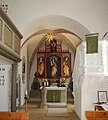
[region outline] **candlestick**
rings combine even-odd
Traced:
[[[25,102],[25,112],[27,112],[27,102],[29,98],[27,90],[26,89],[25,98],[24,96]]]

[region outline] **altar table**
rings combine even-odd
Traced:
[[[42,92],[42,101],[41,105],[46,106],[53,105],[54,106],[58,105],[59,106],[67,106],[67,87],[59,87],[55,86],[52,86],[48,87],[43,87]]]

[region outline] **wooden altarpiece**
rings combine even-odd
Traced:
[[[63,50],[62,45],[62,40],[58,41],[55,39],[51,40],[53,41],[47,42],[45,40],[45,42],[42,47],[41,45],[39,49],[38,48],[37,57],[37,69],[38,77],[42,78],[55,79],[59,79],[65,77],[70,77],[71,73],[71,52],[70,54],[69,49],[67,50]]]

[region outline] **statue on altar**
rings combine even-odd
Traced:
[[[64,57],[63,67],[63,71],[65,76],[69,76],[69,70],[68,59],[70,59],[66,56],[67,57]]]
[[[56,49],[57,43],[55,39],[54,38],[51,42],[51,50],[52,52],[56,52],[56,51],[57,47]]]
[[[54,77],[56,75],[57,71],[57,65],[56,60],[57,62],[57,57],[56,56],[52,56],[51,58],[50,56],[50,60],[51,70],[51,76]]]
[[[42,57],[39,58],[38,67],[38,73],[39,77],[41,75],[43,75],[44,71],[44,62]]]

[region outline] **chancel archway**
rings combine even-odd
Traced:
[[[36,41],[37,39],[41,39],[40,40],[39,44],[37,44],[35,45],[35,41],[33,45],[36,46],[35,47],[31,55],[30,61],[29,64],[29,70],[32,71],[31,68],[33,65],[33,61],[38,51],[41,46],[46,40],[46,34],[51,33],[53,33],[56,38],[60,38],[62,41],[62,42],[66,44],[67,47],[68,45],[68,51],[70,48],[72,56],[71,62],[72,60],[71,64],[73,65],[70,66],[70,70],[74,70],[72,69],[73,67],[74,61],[74,57],[76,52],[76,48],[75,44],[79,44],[80,44],[82,40],[76,35],[73,33],[64,29],[58,29],[59,30],[55,29],[57,30],[42,30],[37,32],[29,37],[30,38],[26,40],[27,43],[27,41],[29,42],[33,40]],[[69,37],[67,37],[69,34],[72,38],[71,39],[73,38],[73,41],[75,41],[75,39],[77,39],[76,43],[74,42],[74,44],[71,42]],[[30,48],[29,43],[28,45],[29,50],[31,49],[29,48],[29,46]],[[35,68],[36,72],[37,70],[36,71],[37,65]],[[43,76],[44,79],[46,76]],[[24,45],[23,43],[22,47]],[[29,52],[29,53],[31,52],[30,50]],[[60,32],[58,31],[60,30]],[[70,75],[69,77],[71,77]],[[64,33],[61,33],[62,32]],[[66,35],[67,33],[67,36]],[[36,59],[35,60],[36,62]]]
[[[27,81],[28,91],[30,91],[30,79],[33,79],[33,75],[36,70],[37,66],[34,68],[34,71],[32,68],[34,65],[33,61],[35,60],[36,63],[36,55],[38,48],[42,43],[44,40],[45,42],[45,35],[48,33],[52,33],[56,36],[60,37],[69,47],[73,53],[72,61],[73,63],[71,63],[72,65],[71,69],[73,70],[74,61],[75,57],[76,49],[79,44],[83,41],[84,41],[85,34],[89,33],[89,31],[82,25],[78,22],[74,20],[64,16],[60,16],[56,15],[52,16],[49,15],[49,16],[45,16],[33,21],[24,28],[26,28],[24,32],[26,33],[25,35],[30,37],[24,37],[25,40],[24,41],[22,44],[21,48],[24,48],[25,42],[27,45],[27,49],[28,59],[27,57],[28,64]],[[37,26],[41,24],[41,26],[47,26],[44,28],[49,28],[47,29],[41,29],[43,28],[39,26]],[[58,21],[56,23],[52,20],[57,19]],[[47,25],[50,23],[50,26],[51,30]],[[38,21],[39,24],[35,24],[38,23],[35,21]],[[47,17],[47,19],[45,18]],[[38,29],[39,27],[39,31]],[[45,22],[42,22],[43,21]]]

